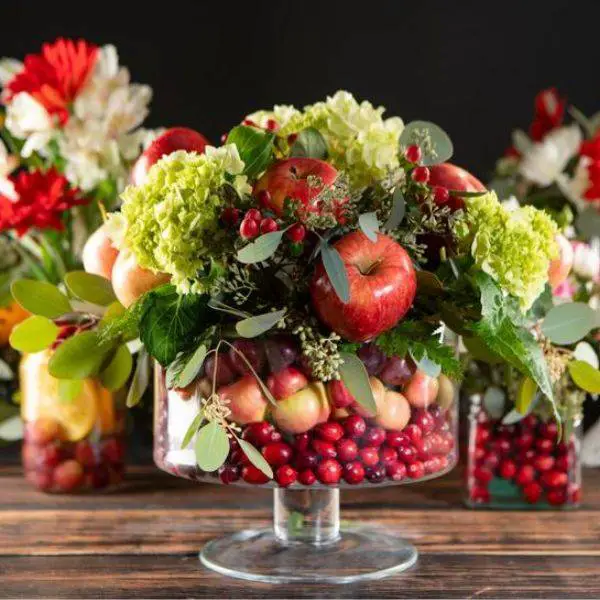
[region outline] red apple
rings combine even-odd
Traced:
[[[316,312],[323,323],[347,340],[357,342],[365,341],[395,326],[411,307],[416,293],[416,274],[409,256],[402,246],[386,235],[378,234],[376,242],[372,242],[362,231],[355,231],[344,236],[334,244],[345,266],[350,288],[350,297],[348,302],[344,304],[337,295],[324,268],[322,261],[317,265],[311,285],[312,302]]]
[[[428,183],[429,187],[443,187],[450,191],[475,192],[485,192],[486,188],[479,180],[466,170],[450,163],[443,163],[429,167],[430,175]],[[451,208],[455,210],[464,207],[464,201],[458,196],[451,196],[447,204]]]
[[[564,235],[559,234],[555,237],[559,250],[559,256],[551,261],[548,273],[549,284],[554,289],[563,283],[568,276],[572,268],[574,260],[574,252],[571,244]]]
[[[277,427],[286,433],[294,434],[305,433],[320,423],[326,422],[330,414],[330,410],[323,383],[312,383],[284,399],[277,402],[277,406],[272,409],[272,416]]]
[[[237,381],[221,388],[217,392],[221,399],[228,401],[227,406],[231,412],[229,419],[240,425],[243,425],[264,420],[266,409],[268,403],[264,395],[260,386],[253,375],[246,375]]]
[[[119,252],[113,245],[107,230],[106,223],[100,227],[89,237],[84,246],[82,254],[82,260],[84,268],[86,272],[101,276],[107,279],[111,280],[113,266],[117,259]]]
[[[302,372],[293,366],[289,366],[271,375],[267,378],[267,387],[276,400],[282,400],[294,394],[308,385],[308,380]]]
[[[279,216],[283,215],[286,197],[299,202],[311,212],[319,209],[311,204],[323,190],[331,186],[337,178],[338,174],[337,170],[325,161],[308,158],[291,158],[276,162],[267,170],[257,182],[254,188],[254,196],[265,198],[264,202]],[[319,178],[319,185],[309,185],[309,177]]]
[[[409,422],[411,415],[411,411],[409,403],[405,397],[401,394],[392,390],[386,390],[383,399],[378,406],[378,411],[375,420],[377,424],[385,429],[402,430]]]
[[[405,388],[404,394],[409,403],[414,407],[419,408],[425,408],[434,402],[438,394],[439,388],[439,383],[438,379],[432,377],[421,371],[417,370]]]
[[[132,169],[130,177],[130,181],[135,187],[143,184],[150,168],[164,156],[170,154],[175,151],[180,150],[191,152],[203,153],[206,146],[209,145],[209,141],[200,133],[192,129],[184,127],[175,127],[167,130],[153,141],[137,160]]]

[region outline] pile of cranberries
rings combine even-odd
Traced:
[[[534,415],[529,415],[515,425],[504,425],[498,420],[492,419],[482,410],[474,420],[470,436],[467,478],[468,497],[472,504],[483,505],[499,501],[489,492],[490,482],[496,477],[512,482],[518,486],[523,500],[531,504],[546,503],[552,506],[575,505],[580,502],[581,492],[578,475],[575,442],[573,438],[567,443],[558,440],[558,426],[552,422],[544,422]]]
[[[50,418],[41,418],[27,423],[22,448],[22,458],[25,475],[28,481],[38,489],[47,492],[67,493],[88,490],[100,490],[118,483],[123,479],[125,449],[122,437],[117,435],[108,436],[96,442],[86,439],[75,442],[64,441],[60,424]]]

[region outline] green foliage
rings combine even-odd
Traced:
[[[404,128],[400,137],[400,145],[406,147],[412,144],[416,144],[420,146],[423,154],[420,164],[429,166],[445,162],[451,158],[453,154],[453,145],[449,137],[443,129],[433,123],[425,121],[412,121]]]
[[[339,368],[341,379],[357,402],[373,416],[377,414],[377,408],[369,380],[369,376],[364,364],[355,354],[349,354],[341,353],[342,363]]]
[[[237,254],[238,261],[245,264],[252,264],[264,261],[271,257],[276,251],[283,237],[284,231],[280,230],[267,233],[260,236],[239,250]]]
[[[286,309],[282,309],[282,310],[270,312],[244,319],[236,323],[236,331],[241,337],[252,338],[259,336],[273,328],[278,323],[279,323],[286,313]]]
[[[322,160],[326,159],[328,154],[327,145],[324,138],[316,128],[309,127],[299,132],[295,141],[291,148],[290,156],[295,157],[304,157]]]
[[[14,299],[26,310],[34,314],[53,319],[72,311],[71,305],[67,297],[55,286],[47,282],[23,279],[12,282],[11,291]]]
[[[255,177],[264,171],[272,160],[273,154],[273,146],[274,134],[263,132],[251,127],[240,125],[230,131],[227,138],[227,144],[235,144],[238,150],[241,159],[245,165],[243,173],[249,177]]]
[[[110,306],[100,324],[98,330],[98,335],[102,344],[107,344],[131,341],[139,337],[139,329],[140,321],[144,308],[144,296],[127,309],[118,303]]]
[[[43,350],[50,346],[56,339],[60,329],[49,319],[43,316],[34,315],[15,326],[10,336],[10,343],[13,348],[21,352],[38,352]]]
[[[350,293],[348,277],[344,263],[338,251],[333,247],[322,241],[320,247],[323,264],[328,277],[337,296],[343,303],[347,303],[350,299]]]
[[[206,472],[212,472],[217,470],[226,460],[230,447],[229,439],[226,431],[221,424],[216,421],[210,421],[199,430],[196,438],[195,447],[196,460],[199,467]]]
[[[71,294],[83,301],[102,306],[108,306],[116,300],[112,287],[111,282],[103,277],[83,271],[74,271],[66,274],[64,278],[65,284]]]
[[[64,341],[54,352],[48,364],[50,374],[59,379],[80,379],[97,376],[105,360],[112,349],[111,345],[104,345],[100,343],[97,333],[92,331],[84,331]]]

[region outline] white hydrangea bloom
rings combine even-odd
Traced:
[[[261,110],[246,116],[245,120],[250,120],[259,127],[264,128],[268,128],[269,121],[273,121],[280,127],[285,127],[292,117],[301,114],[293,105],[275,105],[272,111]]]
[[[211,146],[206,146],[205,151],[205,155],[223,168],[224,171],[232,175],[239,175],[243,172],[245,164],[240,158],[237,146],[234,144],[226,144],[226,145],[218,148]]]

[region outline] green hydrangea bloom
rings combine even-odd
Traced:
[[[173,282],[181,293],[201,293],[205,291],[199,277],[209,258],[217,255],[223,235],[218,218],[222,201],[217,191],[226,182],[225,174],[238,175],[243,169],[244,165],[235,146],[229,145],[217,149],[209,147],[204,155],[179,151],[164,157],[151,168],[145,183],[137,187],[129,186],[122,195],[123,202],[122,214],[126,222],[124,245],[135,253],[138,263],[145,268],[170,274]]]
[[[455,232],[466,251],[470,251],[477,266],[494,278],[503,290],[517,298],[523,311],[528,310],[543,290],[548,279],[549,262],[558,255],[558,247],[555,238],[557,231],[556,225],[546,213],[529,206],[509,210],[500,203],[495,193],[491,192],[482,196],[466,199],[466,209],[462,218],[458,220],[455,226]]]

